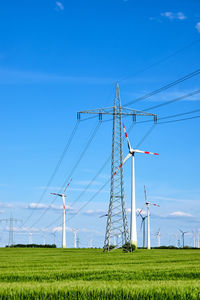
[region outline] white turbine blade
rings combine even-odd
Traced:
[[[113,176],[115,176],[118,171],[122,166],[132,155],[133,154],[128,153],[128,154],[125,158],[123,162],[119,165],[118,169],[114,172]]]
[[[146,151],[139,150],[137,149],[133,149],[134,152],[137,153],[149,154],[154,155],[160,155],[158,153],[154,153]]]
[[[126,130],[123,122],[123,127],[125,135],[127,142],[129,150],[131,149],[130,141],[129,141]]]

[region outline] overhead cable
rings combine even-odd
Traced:
[[[191,42],[185,46],[181,48],[169,55],[165,57],[160,59],[146,67],[137,71],[131,75],[129,76],[122,77],[119,81],[120,82],[124,81],[135,76],[148,70],[151,69],[151,68],[161,64],[162,63],[173,57],[182,52],[186,49],[189,48],[194,45],[200,42],[200,39],[198,39]]]
[[[49,179],[47,184],[40,197],[37,203],[37,205],[40,204],[44,197],[44,196],[53,180],[59,168],[62,163],[67,151],[69,148],[75,135],[78,128],[78,126],[80,122],[78,121],[77,121],[69,137],[62,153],[58,161],[54,170]],[[32,211],[28,217],[26,218],[21,227],[30,219],[35,211],[36,210],[32,210]]]
[[[170,83],[162,87],[144,95],[144,96],[139,97],[132,101],[131,101],[124,105],[126,106],[131,105],[143,100],[144,100],[152,96],[170,88],[191,78],[196,76],[200,74],[200,69],[198,69],[193,72],[190,73],[185,76],[178,79],[177,80]]]
[[[66,184],[69,180],[69,178],[72,178],[72,176],[79,164],[87,150],[89,146],[94,138],[101,123],[99,121],[98,123],[95,127],[95,128],[92,132],[88,141],[85,147],[82,152],[81,152],[79,157],[72,169],[69,176],[68,177],[65,181],[61,188],[60,189],[58,193],[61,193]],[[56,198],[56,196],[53,196],[53,198],[50,204],[43,212],[36,221],[32,224],[31,228],[36,224],[38,223],[51,207],[54,202],[55,202]]]

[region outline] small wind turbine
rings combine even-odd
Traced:
[[[62,197],[63,205],[63,217],[62,232],[62,248],[66,248],[66,219],[65,221],[66,217],[66,211],[65,200],[66,196],[65,193],[72,180],[71,178],[70,182],[69,182],[64,190],[64,193],[62,194],[52,193],[50,194],[55,195],[61,197]]]
[[[199,231],[197,229],[197,248],[199,248]]]
[[[141,209],[138,213],[138,216],[139,214],[142,220],[141,224],[141,228],[143,228],[143,248],[145,248],[145,220],[147,217],[147,215],[143,216],[142,214],[142,210]]]
[[[29,232],[29,244],[30,244],[34,243],[32,241],[32,232]]]
[[[51,233],[53,235],[54,239],[54,245],[56,245],[56,231],[57,233],[56,229],[55,231]]]
[[[74,248],[77,248],[77,232],[80,230],[76,229],[72,229],[72,231],[74,235]]]
[[[196,235],[195,231],[192,231],[193,239],[193,248],[197,247],[196,246],[195,243],[196,245],[195,241],[196,243]]]
[[[135,245],[137,248],[137,240],[136,221],[136,217],[135,198],[135,162],[134,164],[135,158],[135,153],[141,153],[146,154],[159,155],[156,153],[154,153],[131,148],[131,145],[129,140],[127,134],[124,124],[123,125],[124,131],[128,146],[129,152],[123,161],[113,175],[114,176],[126,161],[131,157],[132,157],[132,172],[131,187],[132,185],[131,192],[131,217],[130,236],[130,243]]]
[[[160,227],[158,231],[158,232],[155,233],[156,238],[157,236],[158,244],[159,249],[160,247],[160,237],[161,239]]]
[[[173,236],[175,240],[175,247],[178,248],[178,234],[176,233],[174,234],[173,235]]]
[[[185,240],[184,242],[185,234],[189,232],[186,232],[185,232],[180,229],[178,230],[181,232],[182,240],[182,246],[184,249],[185,242],[184,244]]]
[[[147,207],[147,249],[151,249],[150,236],[150,205],[151,205],[155,206],[160,207],[158,204],[152,203],[147,200],[147,195],[145,185],[144,187],[145,200],[145,204]]]

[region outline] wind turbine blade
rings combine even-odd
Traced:
[[[103,215],[98,217],[101,218],[109,215],[107,214]]]
[[[66,191],[72,180],[72,177],[64,190],[64,193]]]
[[[137,150],[139,149],[134,149],[134,152],[137,153],[149,154],[154,155],[160,155],[157,153],[155,153],[147,151]]]
[[[50,193],[50,194],[62,197],[62,194],[54,193]]]
[[[147,197],[146,188],[144,184],[144,189],[145,199],[145,203],[147,203]]]
[[[152,204],[154,206],[160,207],[160,205],[153,203],[149,203]]]
[[[113,176],[115,176],[118,171],[122,166],[132,155],[133,154],[128,153],[128,154],[125,158],[123,162],[119,165],[118,169],[114,172]]]
[[[129,150],[131,149],[130,141],[129,141],[126,130],[123,122],[123,127],[125,135],[127,142]]]

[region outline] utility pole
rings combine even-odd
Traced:
[[[123,165],[122,167],[123,159],[123,150],[122,127],[122,116],[128,116],[132,117],[134,122],[136,122],[136,116],[150,116],[154,118],[154,122],[158,121],[157,120],[157,115],[149,113],[135,110],[121,106],[121,102],[118,83],[117,83],[114,102],[114,106],[105,108],[101,108],[92,110],[82,111],[78,112],[77,115],[78,120],[80,120],[82,114],[95,114],[99,116],[99,121],[102,121],[103,115],[108,115],[112,116],[113,123],[112,136],[112,150],[111,173],[110,199],[107,217],[107,221],[105,237],[104,244],[104,250],[109,251],[111,246],[114,241],[117,233],[118,237],[120,235],[119,243],[118,247],[123,245],[123,243],[130,242],[128,224],[125,206],[124,195],[124,182]],[[118,168],[119,164],[121,166],[119,171],[114,177],[113,175]],[[134,228],[137,225],[134,222]],[[136,232],[136,227],[133,231]]]
[[[14,222],[18,222],[18,221],[22,222],[21,220],[13,218],[11,214],[10,218],[5,219],[1,219],[1,221],[5,221],[5,222],[9,223],[9,238],[8,245],[9,247],[13,245],[14,245]]]

